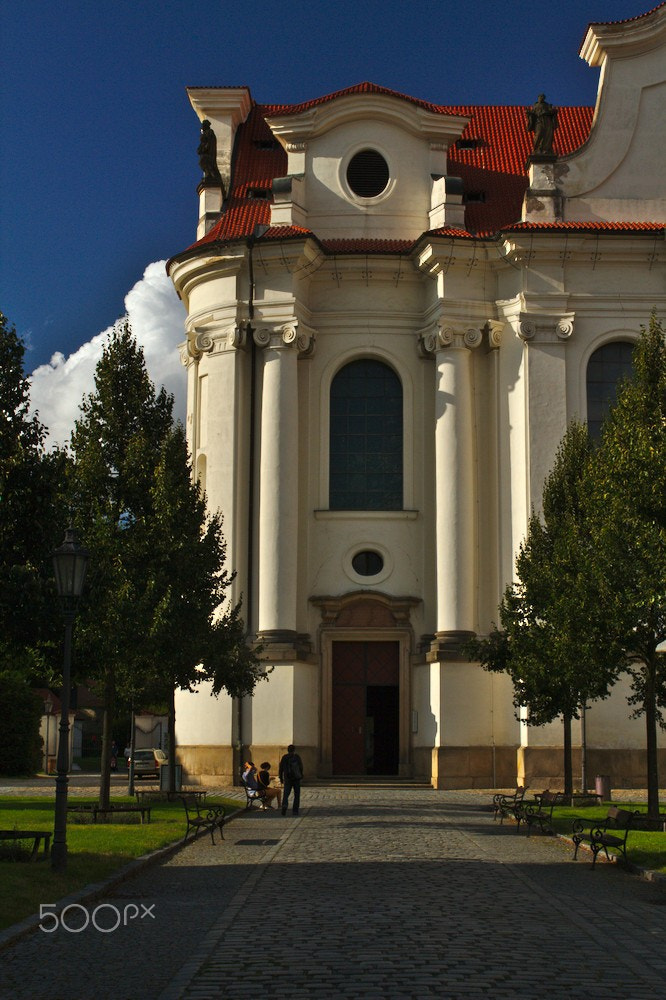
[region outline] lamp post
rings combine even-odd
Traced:
[[[66,836],[69,757],[69,723],[71,675],[71,647],[73,623],[85,580],[88,558],[88,552],[77,543],[74,530],[68,527],[63,544],[53,552],[55,580],[65,626],[62,692],[55,797],[54,837],[51,853],[52,869],[63,870],[67,867],[67,851]]]
[[[48,765],[50,745],[50,719],[53,707],[53,702],[49,693],[44,700],[44,709],[46,717],[46,728],[45,751],[45,763],[44,770],[47,775],[48,773]]]

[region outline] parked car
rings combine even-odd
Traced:
[[[137,749],[134,753],[134,774],[135,778],[153,776],[158,778],[160,769],[168,760],[167,756],[161,749],[155,748],[148,749]],[[127,757],[128,769],[133,758]]]

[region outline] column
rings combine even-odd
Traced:
[[[263,379],[261,409],[258,562],[258,636],[270,642],[293,642],[296,636],[297,561],[298,549],[298,393],[297,366],[298,348],[295,324],[287,324],[276,330],[260,329],[254,333],[255,342],[263,349]]]
[[[457,330],[449,326],[440,326],[436,346],[436,419],[435,442],[436,482],[437,637],[439,649],[455,652],[461,640],[473,631],[475,622],[475,580],[476,574],[475,521],[476,515],[474,409],[471,363],[471,350],[481,344],[482,336],[480,329]]]

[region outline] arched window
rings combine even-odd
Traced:
[[[587,420],[589,432],[594,440],[598,441],[601,435],[601,425],[611,406],[615,403],[618,383],[625,377],[631,376],[632,370],[632,357],[634,346],[631,342],[618,341],[606,344],[595,351],[589,359],[587,370]]]
[[[397,510],[403,507],[403,395],[400,379],[389,366],[376,360],[364,359],[350,362],[338,372],[332,382],[330,396],[329,507],[333,510]]]

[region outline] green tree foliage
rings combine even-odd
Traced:
[[[36,415],[30,415],[30,383],[24,372],[25,346],[5,317],[0,312],[0,703],[8,706],[7,721],[0,736],[0,772],[26,774],[40,766],[39,712],[35,713],[30,686],[40,680],[51,684],[57,678],[62,627],[56,598],[50,555],[62,538],[62,487],[66,457],[62,451],[45,452],[46,430]]]
[[[86,590],[76,622],[78,675],[95,680],[105,701],[100,796],[103,805],[108,801],[111,727],[118,692],[128,691],[146,666],[145,624],[145,596],[149,582],[151,491],[156,458],[172,422],[172,399],[163,390],[156,394],[127,321],[121,322],[112,333],[95,370],[95,390],[84,399],[71,439],[74,467],[69,483],[69,499],[76,529],[90,553]]]
[[[619,649],[623,666],[633,681],[631,701],[637,714],[645,714],[649,812],[658,813],[657,726],[664,721],[661,712],[666,704],[666,657],[656,649],[666,638],[666,350],[662,326],[653,314],[648,330],[643,330],[633,356],[633,377],[620,387],[617,401],[604,424],[601,442],[590,471],[587,502],[593,555],[593,589],[599,593],[598,608],[602,609],[605,626],[607,656],[614,656]]]
[[[169,705],[169,758],[174,759],[175,739],[174,734],[175,708],[173,695],[176,688],[192,690],[200,680],[211,680],[215,695],[224,688],[232,695],[238,696],[251,693],[263,670],[245,640],[240,604],[231,604],[227,593],[235,575],[226,570],[226,545],[222,531],[222,517],[218,514],[207,516],[205,498],[198,483],[193,480],[183,428],[178,424],[166,437],[161,448],[152,490],[152,564],[146,611],[155,694],[167,698]],[[169,774],[173,785],[174,769]]]
[[[526,539],[521,546],[516,562],[516,581],[507,587],[499,609],[500,629],[494,628],[489,638],[470,643],[470,652],[486,669],[508,673],[513,681],[515,706],[528,708],[530,725],[543,726],[561,715],[564,725],[564,765],[565,791],[571,793],[573,786],[571,758],[571,721],[578,717],[585,702],[606,696],[617,674],[618,658],[604,659],[599,657],[599,639],[580,597],[581,586],[589,590],[587,563],[590,547],[581,487],[589,466],[592,447],[587,429],[575,420],[567,430],[543,490],[543,516],[531,515]]]
[[[10,669],[34,677],[48,675],[60,627],[50,556],[54,548],[62,539],[62,500],[61,489],[66,458],[62,451],[46,452],[44,444],[46,431],[36,415],[30,415],[30,383],[24,372],[25,345],[0,312],[0,669]]]
[[[27,678],[14,671],[0,671],[0,703],[7,707],[0,732],[0,774],[8,776],[29,775],[40,769],[42,761],[42,740],[39,733],[40,720],[43,707],[42,701],[32,688]]]
[[[210,678],[217,693],[223,686],[233,694],[252,691],[260,670],[245,643],[239,607],[224,604],[232,577],[225,569],[225,547],[219,516],[206,517],[204,498],[192,480],[184,432],[172,424],[172,400],[163,390],[157,395],[146,371],[144,358],[126,321],[115,329],[95,371],[95,391],[85,399],[71,439],[75,464],[69,490],[78,530],[90,554],[87,592],[78,620],[78,657],[87,677],[96,678],[104,695],[106,707],[102,749],[101,799],[108,797],[111,726],[117,699],[130,703],[167,701],[173,723],[173,693],[175,687],[190,688],[203,678]]]

